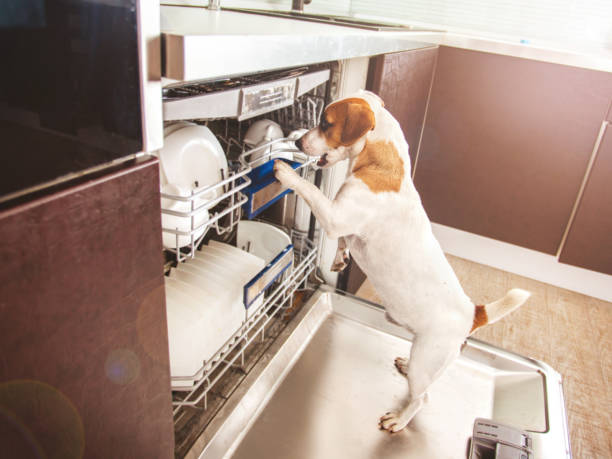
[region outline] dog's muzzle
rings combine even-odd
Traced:
[[[323,167],[328,163],[327,158],[327,153],[325,153],[325,154],[321,156],[319,160],[317,162],[317,166],[319,167]]]

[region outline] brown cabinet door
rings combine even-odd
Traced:
[[[411,159],[411,167],[414,168],[422,128],[438,50],[437,47],[426,48],[377,56],[371,59],[368,76],[367,89],[376,93],[383,99],[385,106],[400,123],[409,146],[409,151]]]
[[[415,184],[421,195],[424,206],[432,221],[470,232],[551,254],[556,254],[569,218],[602,120],[605,116],[612,91],[612,78],[609,73],[443,46],[439,48],[437,65],[415,177]]]
[[[608,125],[600,145],[574,219],[559,259],[561,262],[612,275],[612,127]]]
[[[112,172],[0,212],[0,350],[0,450],[3,457],[88,457],[111,458],[174,457],[174,446],[163,274],[158,167],[157,160],[148,159],[118,167]]]

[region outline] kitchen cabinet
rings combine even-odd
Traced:
[[[466,231],[550,254],[556,254],[578,193],[602,120],[605,116],[612,92],[612,79],[610,73],[494,54],[441,46],[439,52],[415,178],[415,184],[420,193],[425,208],[432,221]]]
[[[0,302],[0,424],[0,449],[10,457],[173,457],[173,432],[164,287],[157,160],[145,157],[124,164],[104,173],[0,211],[0,280],[2,287]]]
[[[569,264],[612,275],[612,190],[610,184],[610,178],[612,174],[612,128],[607,124],[592,167],[566,240],[559,257],[559,261]]]
[[[411,166],[414,170],[427,104],[427,102],[438,51],[437,46],[420,49],[382,55],[371,58],[368,74],[367,89],[373,91],[383,99],[385,106],[400,123],[409,146],[409,152],[411,159]]]

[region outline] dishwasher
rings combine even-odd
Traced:
[[[571,457],[560,374],[546,364],[470,338],[456,361],[431,388],[428,403],[403,432],[392,435],[377,429],[378,418],[396,405],[408,390],[405,378],[394,369],[394,357],[409,354],[412,338],[409,332],[387,321],[382,307],[339,290],[323,281],[320,271],[322,232],[303,201],[273,179],[272,161],[285,160],[305,178],[324,188],[327,171],[321,171],[292,142],[305,130],[316,126],[326,104],[337,96],[336,81],[341,71],[338,62],[207,81],[170,83],[163,88],[163,108],[167,143],[179,127],[210,130],[220,145],[228,165],[219,168],[218,180],[200,185],[197,180],[187,193],[161,183],[162,211],[176,457],[200,458],[306,458],[554,458]],[[243,237],[248,228],[263,228],[278,237],[264,256],[256,257],[256,238]],[[262,142],[249,143],[249,131],[262,123],[267,126]],[[180,320],[169,316],[178,310],[187,312]],[[224,332],[213,340],[211,329]],[[280,126],[281,135],[267,136]],[[166,167],[160,151],[160,168]]]

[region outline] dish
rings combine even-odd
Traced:
[[[214,241],[210,241],[208,246],[202,247],[203,255],[220,266],[224,267],[232,272],[237,285],[240,289],[262,269],[263,269],[266,263],[263,259],[231,246]]]
[[[194,215],[193,228],[190,216],[177,216],[162,212],[161,216],[162,230],[175,230],[185,232],[191,232],[194,228],[200,228],[193,233],[194,241],[200,238],[206,229],[204,225],[209,219],[208,209],[198,208],[206,202],[201,197],[195,200],[194,206],[199,211]],[[177,212],[191,212],[191,203],[188,201],[181,201],[161,197],[161,208],[164,210],[169,210]],[[161,193],[186,197],[190,196],[190,191],[173,183],[169,183],[162,186]],[[168,249],[177,249],[177,240],[176,235],[167,231],[162,231],[163,246]],[[191,244],[191,237],[187,235],[179,235],[178,240],[178,248]]]
[[[259,273],[264,269],[266,262],[261,258],[230,245],[211,240],[208,246],[202,247],[203,256],[197,261],[201,263],[207,263],[225,270],[230,274],[226,277],[232,280],[232,291],[236,292],[237,298],[241,306],[244,314],[244,286]],[[263,304],[263,296],[255,301],[247,310],[247,317],[251,317]]]
[[[220,143],[208,127],[193,124],[172,128],[164,141],[164,147],[159,151],[160,167],[163,176],[167,183],[172,183],[187,189],[196,191],[219,182],[228,175],[228,166],[226,158]],[[221,187],[201,196],[207,200],[212,200],[222,195],[223,191]]]
[[[186,126],[194,125],[192,123],[185,121],[177,121],[167,125],[164,128],[164,138],[168,137],[172,133]],[[168,180],[163,169],[160,164],[160,185],[163,186],[168,183]],[[152,153],[159,158],[161,150]]]
[[[200,277],[207,287],[209,287],[215,294],[215,298],[222,299],[226,301],[234,299],[231,291],[233,286],[231,282],[231,276],[227,273],[220,272],[219,268],[208,267],[196,264],[190,260],[187,262],[183,263],[177,268],[184,272]]]
[[[294,141],[300,138],[306,133],[308,132],[308,129],[306,129],[300,128],[302,129],[298,129],[291,132],[287,137],[289,140]]]
[[[183,387],[192,385],[200,376],[199,372],[205,359],[210,357],[211,353],[208,342],[209,337],[202,333],[207,327],[214,331],[218,326],[210,322],[216,318],[205,313],[202,298],[194,296],[188,293],[185,284],[175,279],[165,277],[166,295],[166,310],[168,326],[168,337],[170,361],[170,371],[172,376],[194,376],[194,378],[180,381],[172,381],[172,387]],[[212,304],[209,300],[207,309],[214,311],[218,309],[218,302]]]
[[[262,143],[281,138],[284,136],[282,129],[278,123],[268,119],[261,119],[252,123],[246,131],[244,139],[244,143],[251,147],[254,147]]]
[[[177,130],[187,126],[192,126],[195,124],[187,121],[177,121],[169,124],[164,127],[164,137],[166,137]]]
[[[291,244],[291,238],[282,230],[272,225],[256,221],[240,220],[237,226],[237,246],[262,259],[268,264],[284,249]]]

